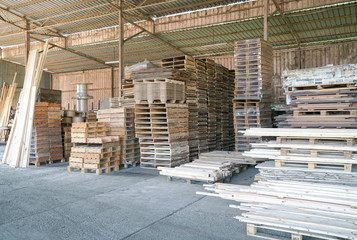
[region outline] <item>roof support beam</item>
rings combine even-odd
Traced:
[[[123,40],[124,44],[125,43],[130,40],[137,36],[138,36],[143,33],[145,32],[143,30],[139,32]]]
[[[299,48],[301,44],[301,42],[297,34],[293,28],[290,22],[286,17],[283,11],[280,7],[276,0],[272,0],[276,8],[279,12],[281,17],[285,23],[286,25],[289,29],[291,34],[295,40],[295,41]]]
[[[30,32],[28,31],[30,26],[29,22],[27,20],[26,23],[26,30],[24,31],[25,49],[25,53],[24,57],[25,59],[24,63],[25,61],[25,66],[27,66],[27,62],[29,54],[30,48]]]
[[[48,43],[52,46],[60,49],[66,51],[70,52],[74,54],[88,59],[99,63],[107,66],[112,67],[111,65],[105,63],[105,61],[103,61],[94,57],[88,55],[75,50],[67,47],[63,47],[52,43]],[[31,38],[37,40],[37,41],[45,43],[45,41],[35,37],[31,36]]]
[[[119,88],[119,92],[118,96],[119,100],[121,100],[122,94],[122,82],[124,78],[125,74],[124,69],[124,56],[123,58],[124,52],[124,31],[123,24],[124,26],[123,11],[123,0],[119,0],[119,3],[118,1],[119,6],[117,6],[118,12],[119,35],[119,41],[118,45],[119,50],[119,54],[118,58],[119,62],[119,82],[118,86]]]
[[[269,0],[264,0],[264,7],[263,5],[264,11],[264,40],[267,41],[268,41],[268,22],[269,6]]]

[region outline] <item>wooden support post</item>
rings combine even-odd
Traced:
[[[24,63],[25,61],[25,67],[27,64],[27,62],[30,49],[30,36],[29,27],[30,29],[29,21],[26,20],[26,27],[24,40],[25,40],[25,53],[24,57],[25,59]]]
[[[269,0],[264,0],[264,40],[267,41],[268,41],[268,22],[269,6]]]
[[[122,95],[122,81],[124,77],[125,73],[124,72],[124,60],[123,56],[124,50],[123,52],[124,40],[123,21],[124,20],[122,16],[123,10],[123,0],[119,0],[118,16],[119,28],[119,60],[119,85],[118,83],[119,90],[119,94],[118,96],[119,100],[121,99]]]
[[[111,97],[113,98],[115,95],[115,87],[114,89],[115,83],[114,85],[115,81],[114,83],[115,79],[114,74],[115,73],[114,68],[113,66],[111,69]]]

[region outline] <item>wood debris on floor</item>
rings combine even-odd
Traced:
[[[239,221],[247,223],[247,235],[267,239],[302,239],[305,237],[314,237],[320,239],[357,239],[357,230],[356,226],[357,218],[357,187],[323,184],[288,181],[260,181],[248,186],[237,185],[218,183],[211,185],[205,185],[206,192],[197,192],[197,194],[219,197],[223,199],[232,200],[242,203],[239,205],[230,205],[230,207],[242,210],[241,216],[234,217]],[[283,238],[281,234],[288,234],[290,238]]]
[[[2,162],[8,164],[12,167],[22,167],[24,168],[29,166],[29,162],[30,150],[35,103],[42,74],[48,50],[48,42],[46,42],[42,51],[40,54],[39,49],[31,50],[29,54],[22,93],[20,96],[18,106],[10,135],[7,144]]]
[[[271,127],[271,111],[270,107],[271,101],[271,84],[273,69],[272,52],[272,48],[271,44],[261,39],[248,39],[250,40],[239,41],[235,42],[234,56],[235,80],[235,89],[233,102],[235,138],[235,147],[236,151],[242,151],[249,150],[251,144],[249,143],[260,142],[262,138],[244,136],[240,131],[253,127]]]
[[[218,151],[211,152],[205,153],[200,154],[199,159],[197,159],[192,162],[184,164],[174,168],[163,167],[159,167],[160,174],[168,176],[169,181],[173,178],[186,179],[189,183],[192,181],[217,182],[218,181],[230,181],[230,179],[234,173],[239,173],[242,169],[246,169],[248,165],[252,165],[257,164],[253,161],[246,161],[240,152]]]

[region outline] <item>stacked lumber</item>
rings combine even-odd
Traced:
[[[15,92],[17,87],[17,83],[15,83],[17,72],[16,72],[14,76],[12,84],[8,87],[4,81],[3,85],[0,100],[0,127],[5,129],[8,128],[10,115],[11,107]],[[4,133],[4,130],[0,130],[0,140],[2,141],[6,139],[7,137],[7,133]]]
[[[265,180],[288,180],[299,181],[320,183],[337,184],[346,185],[357,186],[357,166],[353,166],[351,172],[342,171],[330,169],[328,172],[324,169],[305,169],[286,167],[287,166],[276,167],[274,161],[266,161],[259,164],[255,167],[259,170],[259,175],[256,175],[256,179]]]
[[[100,141],[100,137],[102,137],[106,136],[106,123],[100,122],[96,122],[92,123],[74,123],[72,124],[71,133],[71,142],[74,143],[89,143],[93,142]]]
[[[321,169],[325,171],[339,171],[352,172],[352,165],[357,164],[357,147],[356,143],[357,139],[357,130],[347,129],[289,129],[283,128],[279,129],[267,128],[253,128],[245,131],[245,136],[271,137],[275,140],[259,143],[252,143],[252,150],[244,152],[243,156],[250,157],[256,159],[266,159],[275,160],[275,167],[289,167],[293,169],[306,169],[310,170]]]
[[[251,39],[249,40],[239,41],[235,42],[234,60],[235,68],[235,81],[234,104],[233,109],[236,138],[236,143],[235,147],[236,151],[244,151],[249,149],[250,143],[255,142],[259,142],[260,138],[254,138],[246,137],[238,132],[253,127],[267,127],[271,126],[270,112],[271,96],[271,89],[270,85],[272,77],[273,68],[272,53],[272,45],[265,41],[260,39]]]
[[[109,173],[113,171],[118,171],[120,162],[120,152],[119,137],[109,136],[111,137],[100,137],[92,138],[90,142],[86,144],[76,144],[72,147],[71,154],[69,161],[68,171],[72,172],[75,170],[81,170],[82,173],[94,172],[98,175],[105,173]]]
[[[47,41],[41,54],[40,54],[38,49],[30,51],[28,59],[22,93],[19,99],[19,106],[14,119],[12,130],[9,137],[2,162],[8,164],[12,167],[28,167],[29,163],[30,148],[32,132],[35,103],[36,98],[48,50],[48,43]]]
[[[252,164],[251,162],[247,163],[241,153],[235,152],[213,151],[214,152],[204,153],[200,154],[200,157],[192,162],[184,164],[174,168],[163,167],[159,167],[160,175],[168,176],[168,180],[172,181],[172,178],[186,179],[190,184],[192,180],[195,181],[214,182],[227,180],[229,181],[233,174],[239,172],[243,168],[243,164]]]
[[[61,122],[61,104],[53,103],[48,103],[48,135],[49,133],[48,139],[50,143],[50,163],[53,163],[53,161],[63,160],[63,148]]]
[[[219,197],[223,199],[232,200],[242,203],[239,205],[230,205],[230,207],[239,209],[245,212],[234,218],[240,221],[247,223],[247,235],[267,239],[286,239],[281,236],[288,234],[292,236],[287,239],[302,239],[306,237],[312,237],[320,239],[357,239],[357,232],[356,228],[357,216],[357,188],[348,186],[339,186],[327,184],[308,183],[291,181],[261,181],[252,184],[250,187],[247,186],[217,183],[213,185],[205,185],[205,189],[209,192],[197,192],[197,194]]]
[[[134,166],[139,163],[140,159],[140,150],[138,140],[135,136],[134,119],[134,109],[121,107],[122,108],[115,108],[100,110],[97,113],[98,121],[106,123],[107,131],[108,136],[120,136],[120,145],[121,149],[120,156],[120,162],[126,166],[130,165]]]
[[[48,120],[48,102],[36,102],[35,107],[33,125],[31,143],[29,162],[30,164],[34,164],[35,166],[39,166],[43,163],[49,162],[50,158],[50,141],[48,140],[49,136]]]
[[[96,122],[97,120],[97,113],[95,112],[85,112],[85,116],[86,122]]]
[[[161,103],[155,103],[151,104],[147,103],[145,104],[135,104],[135,132],[136,136],[139,140],[140,146],[140,166],[146,168],[155,168],[159,166],[173,167],[185,163],[189,160],[188,133],[188,108],[186,104],[170,103],[163,104]]]

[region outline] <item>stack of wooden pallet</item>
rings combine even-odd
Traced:
[[[106,136],[106,123],[73,123],[72,128],[72,142],[74,145],[71,150],[71,154],[69,161],[68,171],[80,170],[85,173],[94,171],[97,174],[101,174],[104,172],[118,171],[120,162],[120,148],[119,137],[115,136]]]
[[[217,125],[217,112],[216,106],[217,102],[216,93],[216,89],[218,84],[216,84],[215,69],[215,64],[213,60],[209,59],[205,59],[206,76],[207,86],[207,137],[208,147],[209,151],[212,151],[216,149],[216,145]]]
[[[61,124],[61,104],[49,103],[48,104],[48,129],[49,137],[48,139],[50,143],[50,162],[52,163],[55,161],[62,161],[63,159],[63,148]]]
[[[32,133],[31,144],[30,154],[29,161],[30,164],[34,164],[35,166],[39,166],[44,163],[48,163],[50,159],[50,143],[48,139],[49,137],[48,120],[49,122],[48,115],[48,102],[36,102],[35,105],[34,117]]]
[[[177,69],[188,72],[190,77],[189,78],[185,85],[186,95],[186,101],[188,106],[189,114],[189,138],[188,140],[189,144],[190,160],[196,159],[198,157],[199,147],[199,143],[198,136],[199,132],[197,127],[198,125],[198,100],[197,102],[198,97],[197,93],[198,89],[198,83],[196,75],[195,66],[195,59],[189,56],[178,56],[180,57],[169,58],[163,59],[161,64],[163,68],[172,68]]]
[[[190,163],[183,164],[183,165],[173,168],[163,167],[159,167],[160,174],[168,176],[169,181],[173,178],[186,179],[190,184],[192,180],[193,181],[201,181],[210,182],[225,181],[229,181],[233,174],[239,172],[242,168],[246,168],[247,164],[254,164],[251,162],[247,162],[241,154],[242,153],[234,152],[214,151],[207,153],[202,153],[199,158]]]
[[[319,239],[357,239],[356,223],[357,221],[357,188],[348,186],[339,186],[327,184],[308,183],[289,181],[262,181],[252,184],[250,187],[245,186],[217,183],[213,185],[206,185],[207,192],[198,192],[198,194],[219,197],[224,199],[242,202],[240,205],[230,205],[230,207],[239,209],[244,211],[241,216],[234,217],[240,221],[247,223],[247,235],[257,237],[268,239],[284,239],[283,235],[287,234],[291,235],[289,239],[302,239],[306,237],[311,237]]]
[[[330,170],[352,172],[352,164],[357,164],[356,154],[357,152],[357,130],[333,129],[289,129],[258,128],[245,130],[245,136],[255,136],[272,137],[276,140],[260,143],[252,143],[252,150],[244,152],[244,156],[256,159],[266,159],[275,160],[275,167],[290,167],[293,169],[307,169],[311,170],[320,169],[324,169],[325,172]]]
[[[73,143],[71,141],[71,126],[63,126],[63,122],[62,125],[62,130],[63,152],[64,157],[66,161],[68,161],[70,156],[71,150],[72,146],[73,148]]]
[[[97,114],[99,122],[105,122],[107,127],[107,136],[120,136],[120,148],[121,146],[120,158],[121,164],[124,164],[124,166],[133,165],[135,166],[140,160],[140,152],[138,140],[135,136],[134,119],[134,108],[120,108],[114,108],[102,110],[99,110]]]
[[[273,68],[272,67],[272,45],[265,41],[260,39],[249,39],[251,40],[237,41],[235,45],[234,59],[235,63],[235,83],[234,104],[233,108],[234,114],[234,119],[236,138],[236,151],[244,151],[249,149],[249,144],[252,142],[259,142],[259,138],[248,138],[239,133],[239,131],[253,127],[269,127],[271,124],[270,110],[271,98],[271,90],[270,86]]]
[[[156,103],[150,104],[135,104],[135,132],[136,136],[139,140],[141,156],[141,167],[146,167],[151,168],[161,166],[173,167],[185,163],[189,160],[188,133],[188,109],[186,104],[170,103]]]

